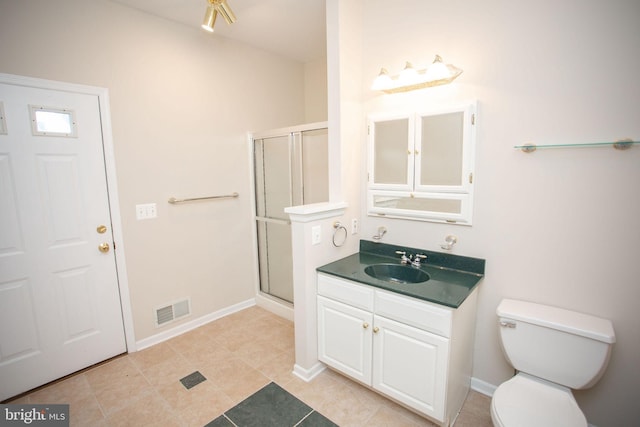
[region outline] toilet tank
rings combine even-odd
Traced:
[[[615,336],[611,321],[593,316],[550,306],[510,299],[503,299],[497,309],[501,342],[507,359],[516,370],[574,389],[588,388],[597,382],[606,368]]]

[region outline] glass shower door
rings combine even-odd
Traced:
[[[256,192],[256,211],[258,246],[260,285],[261,291],[289,302],[293,302],[292,275],[291,229],[288,216],[283,209],[293,205],[292,190],[292,177],[290,139],[288,135],[254,140]]]
[[[254,138],[254,156],[257,240],[259,263],[260,291],[293,304],[293,272],[291,238],[291,227],[288,215],[283,211],[287,207],[328,201],[328,147],[327,128],[290,132],[283,135],[260,138]]]

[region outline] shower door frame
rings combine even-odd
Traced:
[[[255,273],[256,304],[264,306],[293,321],[293,304],[278,297],[262,291],[261,286],[261,280],[258,232],[258,222],[262,221],[291,226],[290,220],[280,220],[257,216],[256,185],[256,171],[255,140],[282,137],[288,137],[289,152],[290,188],[290,204],[294,201],[293,194],[296,189],[293,180],[302,176],[302,166],[297,173],[293,168],[293,156],[302,156],[302,144],[298,150],[293,148],[295,137],[309,131],[328,129],[328,122],[317,122],[259,132],[248,133],[248,140],[251,169],[251,179],[252,195],[251,199],[252,217],[253,249]],[[303,194],[303,188],[298,188],[301,198]]]

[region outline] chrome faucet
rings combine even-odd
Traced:
[[[416,254],[414,255],[410,254],[407,256],[406,252],[402,251],[395,251],[396,254],[401,255],[400,262],[404,265],[408,264],[419,269],[421,265],[421,260],[426,259],[428,256],[421,254]]]

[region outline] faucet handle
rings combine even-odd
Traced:
[[[406,253],[405,251],[401,251],[397,250],[399,251],[395,251],[396,254],[401,255],[401,264],[407,264],[411,262],[411,254],[408,258],[406,255]]]
[[[413,257],[413,262],[412,260],[411,264],[416,267],[420,267],[421,263],[420,265],[421,260],[423,260],[427,258],[427,256],[423,254],[415,254]]]

